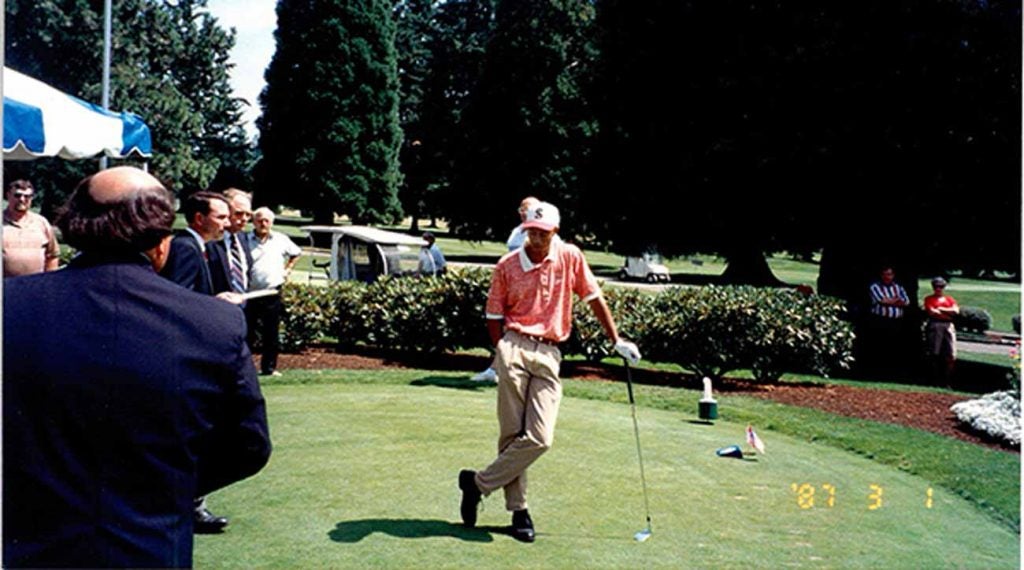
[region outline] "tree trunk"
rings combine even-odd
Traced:
[[[720,279],[721,283],[731,285],[778,286],[785,285],[773,273],[763,252],[755,248],[738,248],[726,255],[728,264]]]
[[[855,335],[854,348],[855,360],[853,373],[860,377],[886,379],[909,379],[918,377],[918,368],[921,345],[920,323],[922,317],[918,305],[918,272],[911,250],[902,246],[895,247],[881,239],[868,235],[850,236],[844,242],[825,246],[823,251],[818,282],[819,293],[841,298],[846,301],[849,320],[853,323]],[[904,286],[910,301],[898,323],[880,322],[870,315],[870,285],[879,278],[881,269],[891,267],[896,275],[896,282]]]

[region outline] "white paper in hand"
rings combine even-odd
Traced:
[[[240,295],[243,300],[247,300],[275,295],[279,295],[279,291],[275,289],[262,289],[248,292]]]

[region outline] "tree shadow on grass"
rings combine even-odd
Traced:
[[[493,384],[474,382],[467,378],[457,378],[438,376],[428,376],[411,381],[409,385],[416,386],[434,386],[472,391],[480,391],[486,388],[493,388]]]
[[[484,527],[468,528],[462,525],[440,520],[408,519],[364,519],[360,520],[338,522],[335,528],[327,533],[332,541],[343,543],[353,543],[358,542],[370,535],[378,532],[399,538],[416,538],[449,537],[471,542],[493,542],[492,533],[507,534],[506,529],[498,527]]]

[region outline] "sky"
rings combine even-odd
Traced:
[[[211,13],[223,28],[236,28],[236,44],[231,53],[230,60],[235,66],[230,72],[232,86],[235,96],[245,99],[250,104],[246,109],[244,115],[246,129],[251,138],[258,134],[254,122],[260,114],[258,96],[264,85],[264,72],[270,61],[275,48],[273,34],[276,27],[276,0],[209,0],[208,6]]]

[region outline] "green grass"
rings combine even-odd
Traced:
[[[539,532],[537,544],[523,546],[499,531],[508,521],[499,492],[485,501],[478,530],[458,526],[456,474],[460,468],[484,466],[493,456],[495,432],[494,389],[471,385],[462,374],[415,370],[290,372],[264,385],[275,448],[270,464],[261,474],[211,495],[214,510],[232,517],[231,528],[221,536],[197,536],[194,562],[198,568],[240,568],[689,567],[1016,568],[1019,560],[1019,535],[933,480],[830,445],[787,435],[766,421],[755,423],[768,447],[768,455],[743,460],[717,458],[715,448],[741,442],[748,418],[790,416],[814,433],[836,429],[818,417],[803,417],[737,398],[721,399],[724,420],[711,425],[692,424],[693,392],[641,386],[639,416],[654,533],[648,543],[636,544],[631,536],[645,525],[631,420],[621,384],[568,381],[554,448],[531,469],[531,509]],[[1002,452],[970,456],[989,477],[1010,470],[1002,456],[1019,467],[1019,458]],[[943,437],[927,442],[930,452],[962,469]],[[801,509],[792,486],[806,484],[815,487],[814,508]],[[881,509],[870,510],[873,484],[883,488]],[[835,488],[835,504],[828,506],[826,484]],[[926,506],[928,487],[933,488],[932,509]]]
[[[1021,309],[1019,288],[1015,290],[999,291],[986,291],[958,290],[955,286],[961,282],[958,280],[949,286],[949,294],[955,298],[961,307],[973,307],[985,309],[992,317],[991,331],[1013,332],[1011,317],[1020,314]],[[922,289],[930,294],[930,284],[928,289]]]
[[[895,425],[837,416],[816,410],[786,405],[745,396],[720,395],[719,399],[719,413],[723,420],[748,423],[815,443],[823,444],[852,452],[932,481],[967,499],[1008,527],[1019,530],[1020,518],[1020,455],[997,451],[923,431]],[[700,392],[675,388],[648,386],[639,386],[645,405],[695,416]],[[569,380],[566,387],[566,395],[619,402],[627,401],[619,383]],[[908,388],[900,385],[884,385],[885,389]]]
[[[957,359],[960,361],[967,361],[976,362],[998,366],[1005,368],[1007,372],[1012,371],[1012,361],[1009,356],[1010,346],[1004,346],[1006,354],[999,354],[979,353],[962,351],[958,352]]]

